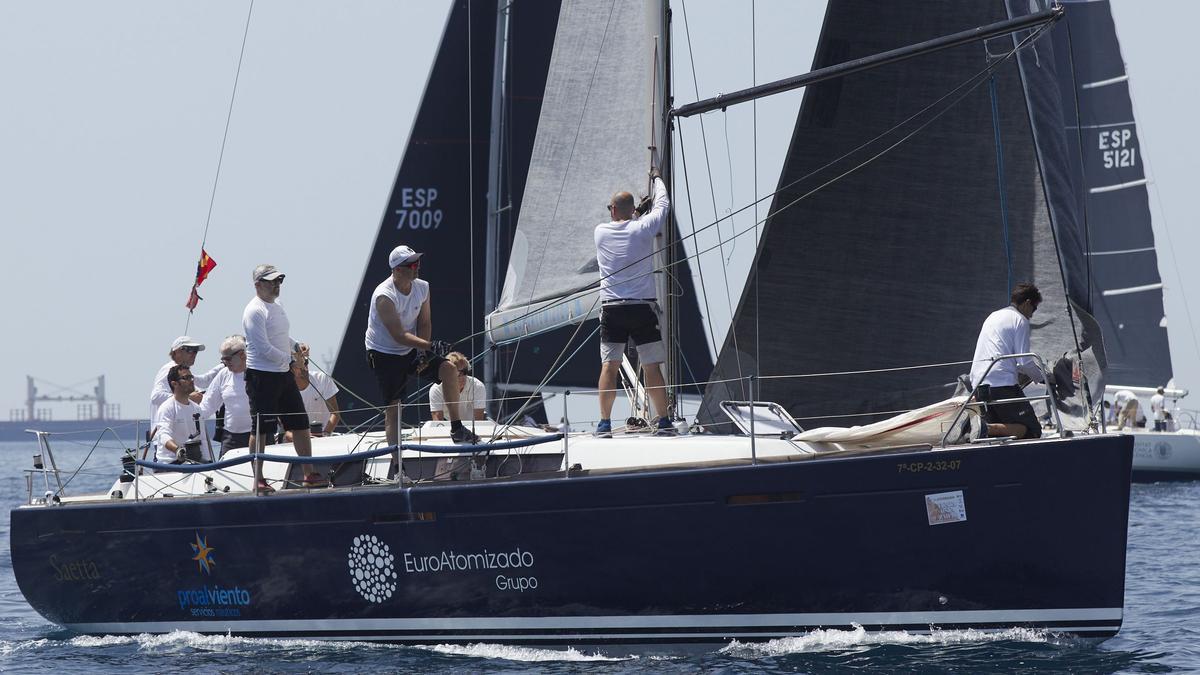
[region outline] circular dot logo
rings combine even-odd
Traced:
[[[395,559],[388,546],[374,535],[361,535],[354,538],[348,554],[348,562],[350,578],[359,594],[367,600],[374,603],[380,603],[390,598],[397,588],[397,574],[394,567]]]

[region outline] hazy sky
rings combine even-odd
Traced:
[[[73,2],[0,0],[0,220],[6,246],[0,277],[8,328],[0,333],[0,420],[24,404],[26,375],[90,392],[95,376],[106,374],[110,402],[121,404],[122,417],[144,416],[152,377],[188,320],[185,303],[207,221],[207,249],[219,265],[200,291],[204,298],[187,331],[210,346],[197,363],[215,364],[220,339],[239,330],[242,309],[252,294],[249,270],[259,262],[273,262],[289,275],[282,294],[296,336],[311,343],[318,361],[330,360],[338,346],[448,12],[449,0],[410,2],[256,0],[210,219],[209,207],[249,5],[248,0]],[[1125,0],[1115,3],[1118,31],[1132,80],[1159,242],[1170,238],[1176,256],[1160,254],[1177,380],[1200,388],[1200,358],[1184,301],[1200,302],[1200,271],[1189,262],[1200,238],[1192,226],[1200,144],[1190,126],[1197,85],[1177,61],[1200,14],[1200,4],[1182,1],[1146,4]],[[726,49],[694,51],[700,98],[751,84],[750,50],[727,47],[750,42],[749,11],[729,12],[730,3],[689,1],[689,31],[697,45],[726,44]],[[824,2],[757,2],[758,82],[808,71]],[[693,194],[699,223],[751,201],[753,182],[741,167],[753,157],[747,106],[705,119],[718,198]],[[795,92],[758,104],[760,194],[772,189],[801,93]],[[725,251],[735,303],[750,241]],[[676,102],[695,100],[690,70],[676,54]],[[727,302],[713,301],[714,326],[728,322]],[[682,50],[682,5],[676,4],[676,48]],[[74,419],[75,406],[55,406],[54,419]],[[689,153],[699,144],[698,128],[687,122]]]

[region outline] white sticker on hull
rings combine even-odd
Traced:
[[[928,522],[930,526],[958,522],[963,522],[967,520],[964,496],[961,490],[957,491],[925,495],[925,500]]]
[[[354,538],[348,554],[349,574],[356,589],[366,600],[376,603],[380,603],[390,598],[397,588],[397,573],[394,566],[395,558],[387,545],[373,535],[362,535]]]

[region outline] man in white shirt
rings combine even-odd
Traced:
[[[1125,428],[1127,424],[1131,430],[1135,428],[1139,410],[1139,402],[1135,393],[1127,389],[1123,389],[1116,392],[1111,410],[1114,418],[1117,423],[1118,430]]]
[[[1042,296],[1035,285],[1021,282],[1012,291],[1009,306],[991,313],[984,323],[978,337],[971,372],[971,384],[977,391],[979,400],[986,402],[1024,397],[1023,387],[1029,380],[1044,382],[1044,376],[1032,358],[998,359],[992,367],[992,360],[1001,356],[1031,352],[1030,339],[1031,332],[1030,319],[1042,301]],[[986,405],[986,436],[1013,436],[1017,438],[1040,438],[1041,430],[1036,414],[1028,401]]]
[[[1150,404],[1154,425],[1154,431],[1166,431],[1165,391],[1163,387],[1158,387],[1155,394],[1150,398]]]
[[[155,377],[150,397],[151,409],[150,415],[153,420],[161,404],[171,397],[172,393],[167,380],[167,373],[172,366],[181,365],[191,369],[194,365],[198,352],[205,350],[205,345],[189,336],[180,336],[173,341],[169,352],[170,360],[161,367]],[[203,374],[194,375],[194,389],[205,390],[223,366],[219,364]],[[201,398],[201,392],[194,392],[191,399],[199,404]]]
[[[451,352],[445,357],[455,368],[457,373],[458,403],[458,419],[472,419],[481,421],[486,419],[486,395],[483,383],[471,375],[470,362],[464,354],[457,352]],[[448,418],[448,408],[443,391],[443,385],[439,383],[432,386],[429,393],[429,400],[432,419],[443,420]]]
[[[305,359],[305,348],[290,338],[290,323],[282,306],[277,302],[285,276],[271,264],[257,265],[252,274],[256,294],[246,306],[243,316],[243,329],[247,340],[245,381],[256,448],[260,450],[266,447],[268,438],[274,435],[276,418],[281,420],[284,428],[293,432],[293,442],[297,456],[310,457],[312,452],[307,415],[290,369],[291,361]],[[316,472],[312,464],[303,464],[303,487],[324,487],[327,483],[321,474]],[[259,484],[260,491],[271,491],[270,486]]]
[[[293,361],[291,371],[301,395],[307,414],[311,434],[315,436],[327,436],[332,434],[340,421],[340,410],[336,396],[340,391],[334,381],[323,372],[310,370],[307,358],[302,361]],[[286,440],[292,440],[291,432],[287,432]]]
[[[418,277],[422,254],[407,246],[399,245],[388,254],[391,274],[376,287],[371,298],[365,342],[369,364],[375,374],[384,403],[386,438],[389,445],[398,444],[398,404],[404,396],[404,388],[409,375],[419,373],[443,383],[456,382],[457,370],[444,357],[451,351],[448,342],[431,340],[432,328],[429,283]],[[480,438],[464,426],[457,413],[457,405],[450,408],[451,438],[454,443],[479,444]],[[457,403],[457,390],[452,386],[444,393],[448,403]],[[393,469],[398,469],[399,453],[393,455]]]
[[[653,208],[643,216],[636,218],[634,199],[630,192],[617,192],[608,205],[612,221],[595,226],[594,238],[601,281],[601,370],[598,383],[600,419],[595,432],[598,437],[611,438],[611,416],[622,357],[627,343],[631,338],[637,347],[640,365],[645,373],[646,385],[655,412],[659,415],[656,433],[673,436],[675,430],[668,415],[665,384],[660,365],[666,358],[659,323],[653,269],[654,240],[667,219],[670,204],[666,189],[657,169],[651,169],[654,186]]]
[[[221,362],[225,366],[212,381],[200,404],[202,419],[207,419],[215,414],[223,405],[225,409],[220,453],[223,457],[230,450],[249,447],[251,443],[251,420],[244,376],[246,369],[246,339],[240,335],[232,335],[225,339],[220,346]]]
[[[195,389],[193,377],[188,366],[177,365],[168,370],[168,382],[172,389],[172,396],[162,403],[155,416],[157,431],[155,438],[156,448],[155,461],[161,463],[182,463],[186,458],[184,450],[188,440],[200,440],[200,461],[212,462],[211,448],[204,425],[198,422],[201,414],[201,408],[189,398]]]

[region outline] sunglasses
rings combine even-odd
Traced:
[[[185,353],[195,354],[199,352],[199,348],[194,346],[186,346],[181,348]]]
[[[180,381],[192,381],[195,377],[191,375],[187,375],[185,376],[179,376],[177,379]]]
[[[235,357],[240,354],[244,353],[244,350],[238,350],[230,354],[225,355],[220,358],[221,361],[227,363],[231,361]]]

